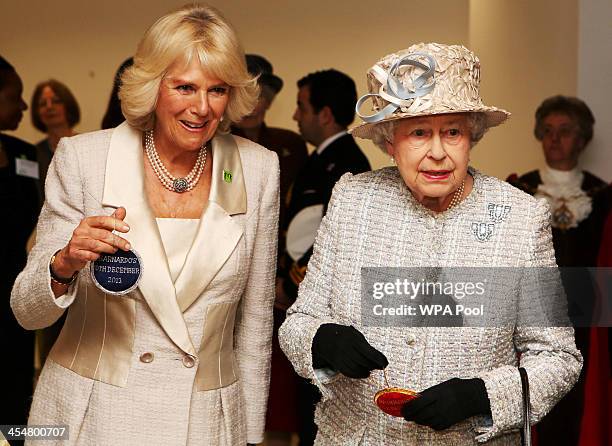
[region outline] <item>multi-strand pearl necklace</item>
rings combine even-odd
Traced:
[[[183,178],[178,178],[174,176],[169,172],[160,159],[156,149],[152,130],[145,132],[145,150],[150,163],[154,172],[164,187],[172,192],[181,193],[192,190],[196,186],[205,167],[207,155],[207,148],[205,144],[201,147],[195,164],[189,174]]]
[[[447,209],[446,208],[447,211],[458,205],[462,198],[465,186],[465,177],[464,179],[459,187],[454,193],[450,203]]]

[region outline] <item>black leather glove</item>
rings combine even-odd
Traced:
[[[402,409],[402,414],[406,420],[430,427],[436,430],[446,429],[460,421],[476,415],[491,415],[490,405],[484,381],[478,378],[472,379],[464,379],[454,378],[436,385],[421,392],[419,397],[406,403]]]
[[[373,369],[384,369],[388,364],[387,358],[368,343],[363,334],[353,327],[330,323],[321,325],[315,335],[311,348],[314,368],[330,368],[351,378],[367,378]]]

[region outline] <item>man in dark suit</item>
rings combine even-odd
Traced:
[[[293,303],[297,295],[297,287],[304,276],[318,227],[327,207],[334,185],[344,173],[350,172],[356,174],[370,170],[370,164],[352,136],[347,133],[347,128],[354,119],[354,108],[357,96],[354,81],[346,75],[336,70],[330,69],[309,74],[298,81],[298,90],[297,106],[293,119],[297,121],[302,138],[316,147],[297,177],[292,190],[288,213],[287,240],[286,255],[282,262],[285,273],[281,277],[287,305]]]
[[[318,227],[325,213],[334,186],[341,176],[348,172],[355,174],[370,170],[369,162],[347,130],[354,118],[354,108],[358,97],[354,81],[344,73],[331,69],[309,74],[298,81],[297,108],[292,119],[297,121],[302,138],[316,147],[301,170],[294,183],[289,204],[285,254],[281,261],[277,286],[277,306],[286,308],[295,301],[298,286],[304,277]],[[300,397],[300,445],[312,445],[317,432],[314,422],[314,407],[319,398],[318,391],[309,383],[303,380],[299,389]]]
[[[26,424],[32,390],[34,333],[25,330],[18,325],[12,313],[9,302],[11,290],[16,277],[26,264],[26,242],[34,227],[38,215],[39,201],[37,186],[38,170],[35,147],[17,138],[0,133],[0,207],[3,211],[0,227],[1,240],[0,245],[0,353],[4,359],[2,370],[4,377],[0,386],[0,393],[2,400],[0,407],[0,424]],[[0,131],[16,130],[27,107],[22,98],[23,86],[20,78],[14,69],[4,58],[0,57]]]

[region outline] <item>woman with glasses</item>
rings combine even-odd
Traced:
[[[512,175],[507,179],[510,183],[530,194],[547,200],[551,208],[553,239],[557,263],[561,266],[594,266],[596,258],[607,204],[603,202],[601,192],[608,186],[604,181],[587,171],[581,170],[578,166],[579,158],[592,138],[595,119],[588,106],[578,98],[558,95],[547,99],[538,107],[535,115],[536,121],[534,131],[536,138],[541,142],[546,164],[544,168],[529,172],[519,177]]]
[[[513,175],[508,178],[509,183],[538,198],[544,198],[550,206],[553,241],[557,264],[561,267],[595,267],[606,215],[610,207],[610,201],[606,193],[607,183],[589,172],[579,168],[579,158],[593,137],[594,116],[588,106],[578,98],[559,95],[545,99],[536,111],[534,134],[541,143],[546,163],[542,169],[534,170],[519,177]],[[575,387],[537,427],[543,444],[574,445],[578,443],[584,398],[584,372]],[[576,330],[576,343],[588,363],[589,329],[579,326]],[[594,295],[584,289],[576,289],[575,294],[566,281],[566,293],[572,298],[593,302]]]

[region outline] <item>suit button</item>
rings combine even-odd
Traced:
[[[182,360],[183,365],[187,368],[193,368],[196,362],[196,358],[190,355],[185,355]]]
[[[140,361],[144,363],[149,363],[153,362],[154,358],[154,354],[150,352],[144,352],[140,357]]]

